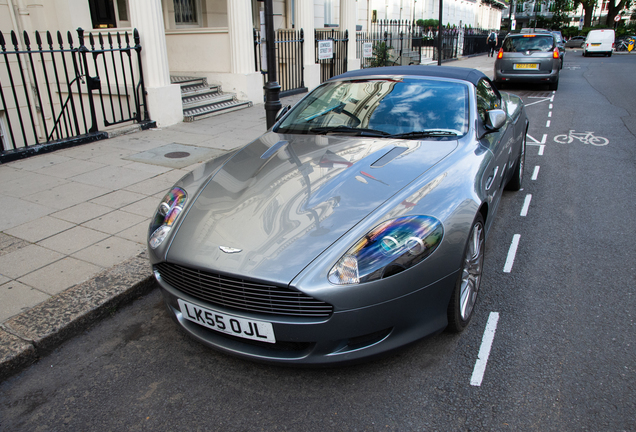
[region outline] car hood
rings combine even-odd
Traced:
[[[269,132],[236,153],[195,196],[190,196],[186,211],[167,253],[167,259],[172,262],[193,267],[287,284],[317,256],[380,205],[452,152],[457,146],[457,141],[429,140],[399,140],[319,135],[285,135]]]

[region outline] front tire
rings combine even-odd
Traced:
[[[467,326],[471,320],[479,289],[483,270],[485,239],[485,233],[483,217],[479,213],[473,222],[464,253],[461,270],[447,309],[448,323],[448,331],[456,333],[463,331]]]
[[[522,185],[525,165],[526,136],[525,132],[524,135],[521,146],[521,153],[517,161],[514,173],[512,178],[510,179],[505,188],[512,191],[519,191]]]

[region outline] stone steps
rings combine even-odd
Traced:
[[[252,101],[238,101],[233,93],[223,93],[221,87],[216,85],[209,85],[206,78],[182,76],[171,76],[171,83],[180,85],[181,89],[184,118],[184,122],[191,122],[200,119],[252,106]]]

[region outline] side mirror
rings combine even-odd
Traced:
[[[505,111],[500,109],[495,109],[487,111],[486,127],[490,130],[497,130],[504,126],[506,121],[507,115]]]
[[[280,110],[279,111],[276,116],[275,121],[276,122],[277,122],[291,109],[291,105],[287,105]]]

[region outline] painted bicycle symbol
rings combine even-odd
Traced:
[[[609,142],[608,138],[594,136],[594,132],[587,132],[577,133],[573,130],[570,130],[568,134],[558,135],[554,137],[554,141],[560,143],[564,144],[571,143],[576,139],[585,144],[591,144],[595,146],[606,146]]]

